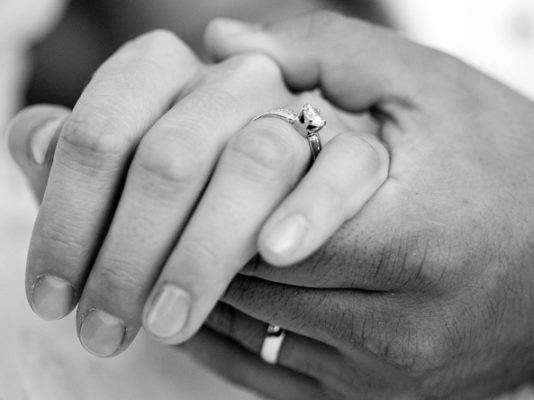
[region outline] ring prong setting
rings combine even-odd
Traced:
[[[320,131],[326,124],[326,120],[322,116],[319,110],[310,104],[305,104],[302,108],[298,116],[298,119],[301,124],[304,125],[306,131],[309,135],[314,134]]]

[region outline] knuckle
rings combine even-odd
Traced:
[[[117,132],[121,130],[110,129],[109,126],[114,124],[92,124],[89,120],[75,119],[70,118],[65,121],[61,134],[61,140],[66,143],[76,152],[89,157],[83,158],[89,160],[94,158],[95,163],[100,162],[102,158],[113,157],[117,156],[129,150],[130,144],[129,138]],[[106,126],[106,129],[99,128],[99,126]]]
[[[131,41],[125,45],[125,50],[131,50],[135,53],[140,52],[149,55],[161,55],[169,52],[170,51],[178,53],[189,53],[190,51],[186,44],[174,33],[171,31],[163,29],[158,29],[146,33]]]
[[[132,295],[136,297],[140,294],[144,293],[147,278],[146,274],[137,268],[132,268],[131,262],[127,262],[126,260],[115,260],[103,265],[99,265],[98,272],[97,287],[99,292],[114,293],[120,296],[126,296],[131,297]]]
[[[264,127],[253,127],[255,128],[246,129],[236,136],[229,142],[225,155],[225,162],[232,165],[242,173],[251,174],[254,179],[262,178],[269,180],[284,176],[297,162],[297,152],[293,145],[281,135]]]
[[[418,323],[418,332],[413,343],[406,352],[408,356],[404,363],[409,367],[409,371],[412,375],[417,376],[425,374],[429,372],[440,368],[450,362],[454,349],[451,338],[445,333],[449,330],[439,328],[431,322]],[[411,360],[408,364],[407,360]]]
[[[428,372],[439,368],[448,363],[451,358],[451,347],[445,339],[443,335],[439,334],[435,336],[419,342],[419,346],[416,352],[413,363],[411,368],[411,372],[416,375],[424,374]]]
[[[150,46],[155,48],[159,48],[167,46],[175,46],[178,44],[182,45],[183,42],[180,39],[175,33],[169,30],[163,29],[156,29],[141,35],[140,39],[146,42]]]
[[[412,331],[408,324],[405,316],[400,314],[396,315],[390,314],[378,317],[373,313],[368,313],[359,321],[355,321],[351,324],[353,333],[351,339],[356,345],[360,345],[376,357],[381,360],[399,369],[410,369],[413,363],[413,355],[410,347],[413,339],[411,335]]]
[[[46,247],[39,247],[35,249],[44,252],[56,253],[57,256],[69,259],[82,258],[88,255],[89,251],[87,243],[85,243],[73,233],[67,230],[55,229],[44,229],[42,222],[35,228],[35,235],[40,236],[40,240],[45,242]],[[44,221],[41,216],[40,221]]]
[[[125,69],[141,70],[142,71],[147,69],[166,76],[176,76],[176,68],[185,71],[184,66],[188,66],[189,73],[194,71],[198,61],[196,57],[189,47],[173,32],[162,29],[158,29],[144,34],[126,43],[112,59],[114,59],[112,65],[116,65],[116,78],[120,79],[124,74]],[[143,79],[143,74],[137,74],[139,79]]]
[[[390,325],[389,329],[390,333],[386,339],[381,342],[378,352],[387,362],[405,371],[412,376],[416,377],[424,375],[445,365],[450,361],[453,350],[451,339],[445,334],[443,329],[438,329],[434,321],[424,321],[419,317],[404,316]]]
[[[202,152],[199,145],[194,144],[195,140],[188,136],[188,139],[173,139],[170,144],[168,139],[159,140],[147,139],[142,142],[137,151],[133,168],[134,172],[140,175],[142,184],[148,185],[149,191],[158,195],[164,192],[169,192],[173,193],[192,186],[199,182],[206,168],[206,163],[203,162]]]

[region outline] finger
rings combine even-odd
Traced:
[[[325,394],[321,386],[316,380],[283,367],[266,364],[254,354],[244,348],[234,341],[207,328],[203,328],[188,342],[178,347],[183,350],[197,361],[222,377],[239,386],[243,387],[269,399],[290,400],[325,400]]]
[[[246,276],[256,277],[268,281],[286,285],[320,289],[346,289],[379,292],[399,292],[406,293],[410,291],[421,292],[431,281],[422,274],[421,267],[427,263],[432,264],[441,257],[435,253],[432,242],[426,237],[399,235],[398,232],[407,221],[394,221],[398,211],[397,205],[377,194],[390,193],[396,183],[388,178],[389,187],[383,185],[377,193],[366,204],[364,210],[339,228],[330,239],[314,253],[300,262],[294,264],[289,268],[279,268],[266,263],[260,256],[250,260],[239,273]]]
[[[379,363],[385,372],[395,374],[395,369],[391,366],[409,366],[414,360],[409,356],[413,353],[411,347],[416,342],[415,338],[421,335],[433,335],[420,324],[413,311],[418,304],[404,296],[385,293],[353,290],[313,289],[282,285],[254,278],[237,275],[233,280],[221,300],[236,309],[258,320],[265,321],[336,348],[352,358],[362,362]]]
[[[201,325],[232,278],[257,251],[256,245],[257,235],[262,223],[303,174],[310,160],[310,151],[307,143],[289,123],[273,118],[266,118],[252,122],[232,137],[222,155],[206,190],[177,245],[163,269],[146,308],[144,326],[156,336],[169,343],[177,343],[188,339]]]
[[[347,132],[338,135],[326,145],[311,169],[299,183],[295,190],[288,196],[266,222],[260,234],[258,247],[264,260],[271,264],[280,266],[293,264],[307,257],[325,243],[343,223],[357,214],[378,189],[386,179],[389,165],[387,150],[375,135],[355,132]]]
[[[369,359],[365,352],[352,351],[349,356],[345,353],[333,347],[308,337],[301,335],[296,332],[286,331],[284,339],[280,347],[277,364],[316,379],[326,388],[336,388],[339,393],[350,393],[353,399],[356,394],[372,397],[375,391],[383,396],[392,388],[398,393],[402,390],[408,392],[415,388],[404,375],[383,366],[381,362]],[[206,324],[209,328],[234,340],[248,350],[255,354],[260,355],[268,325],[224,304],[219,303],[207,319]]]
[[[336,349],[323,343],[292,332],[286,331],[285,337],[280,348],[278,359],[276,364],[319,380],[331,386],[340,388],[354,386],[358,368],[350,360],[343,358]],[[268,324],[253,318],[227,305],[219,302],[206,321],[206,325],[211,329],[232,339],[254,354],[260,355]],[[349,373],[342,375],[333,373],[344,369]]]
[[[355,111],[362,110],[377,104],[383,106],[392,105],[404,107],[410,104],[416,93],[420,98],[425,90],[430,94],[437,84],[433,81],[438,63],[431,61],[437,52],[414,44],[390,31],[365,22],[326,11],[320,11],[267,26],[253,25],[226,19],[217,19],[211,22],[206,30],[206,46],[217,58],[223,58],[243,52],[262,52],[272,57],[279,63],[290,86],[297,90],[309,89],[320,86],[327,97],[343,109]]]
[[[29,252],[26,285],[28,298],[34,311],[43,318],[52,319],[61,318],[73,309],[79,296],[97,248],[107,227],[107,222],[114,206],[117,192],[120,188],[126,166],[139,139],[161,114],[165,112],[184,86],[197,71],[198,62],[187,48],[172,35],[164,32],[155,32],[143,36],[125,45],[99,69],[77,103],[71,115],[64,123],[57,146],[47,188],[34,230]]]
[[[10,123],[6,131],[9,149],[12,156],[26,177],[35,196],[39,203],[41,202],[46,186],[59,133],[65,120],[70,114],[70,110],[62,107],[50,105],[39,105],[27,108],[18,113]]]
[[[116,354],[128,347],[140,328],[143,306],[154,283],[198,199],[227,140],[261,110],[286,102],[292,95],[284,88],[277,65],[266,56],[240,56],[212,68],[207,82],[199,83],[195,91],[179,102],[157,122],[142,140],[131,163],[123,192],[110,228],[86,284],[77,312],[80,338],[85,347],[94,354]],[[182,271],[186,280],[188,271]],[[124,325],[124,330],[115,328]]]

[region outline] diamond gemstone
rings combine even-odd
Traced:
[[[305,104],[301,111],[300,118],[300,122],[306,126],[308,133],[316,133],[326,125],[325,119],[321,116],[320,111],[316,108],[309,104]]]

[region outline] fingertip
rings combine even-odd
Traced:
[[[57,106],[39,105],[26,108],[18,113],[10,122],[6,130],[6,139],[8,148],[10,153],[19,166],[26,168],[30,165],[42,165],[45,160],[47,152],[54,137],[65,118],[69,115],[70,111],[62,107]]]
[[[190,318],[191,302],[191,296],[183,289],[176,284],[166,283],[155,289],[145,306],[143,313],[143,326],[150,335],[160,341],[172,345],[177,345],[187,340],[190,336],[188,328]]]
[[[64,279],[56,276],[48,275],[42,275],[35,280],[27,294],[30,305],[35,314],[41,318],[47,320],[58,320],[63,318],[71,312],[75,305],[74,298],[74,289],[72,285]]]
[[[43,195],[52,161],[53,155],[61,127],[66,119],[70,114],[70,110],[62,107],[49,105],[37,105],[22,110],[12,119],[6,130],[6,143],[8,151],[27,179],[38,200],[40,200]]]
[[[301,252],[306,239],[310,232],[310,221],[302,214],[297,213],[282,218],[266,225],[259,235],[258,246],[260,254],[265,261],[274,266],[281,267],[288,266],[302,258]]]
[[[227,37],[232,36],[237,36],[244,35],[260,31],[262,30],[262,25],[257,23],[253,23],[245,21],[234,19],[228,18],[218,17],[209,22],[205,31],[225,36]]]
[[[261,36],[256,34],[262,31],[262,25],[258,24],[241,21],[233,19],[219,17],[209,22],[205,30],[204,40],[207,52],[216,60],[221,60],[240,53],[254,50],[258,51],[258,44],[261,44]]]
[[[107,358],[115,356],[121,353],[128,347],[129,343],[125,342],[127,334],[127,328],[124,322],[119,318],[111,314],[99,309],[93,308],[84,313],[78,333],[80,342],[86,351],[95,356],[103,358]]]

